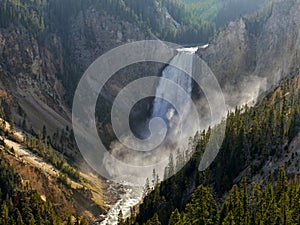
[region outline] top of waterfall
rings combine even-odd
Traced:
[[[193,47],[183,48],[178,48],[177,51],[180,52],[192,53],[192,54],[196,52],[199,48],[204,49],[208,47],[209,45],[207,44],[205,45]]]
[[[191,47],[189,48],[178,48],[177,51],[179,52],[192,53],[192,54],[196,52],[198,49],[198,47]]]

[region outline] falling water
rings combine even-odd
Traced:
[[[190,107],[186,105],[189,101],[191,97],[192,89],[192,78],[188,75],[192,75],[194,53],[199,48],[186,48],[182,49],[178,49],[178,53],[172,60],[169,66],[168,66],[163,70],[162,77],[172,81],[182,88],[187,92],[187,96],[183,96],[179,94],[178,89],[175,89],[169,85],[171,84],[162,79],[159,84],[156,91],[156,96],[162,96],[162,98],[156,97],[154,101],[152,117],[160,117],[169,122],[174,115],[174,109],[167,101],[163,100],[165,93],[168,92],[168,96],[172,95],[172,102],[177,108]],[[175,65],[179,67],[184,69],[188,74],[182,71],[171,65]]]
[[[175,109],[171,106],[176,104],[176,108],[183,109],[183,108],[188,110],[191,96],[192,92],[192,78],[187,74],[191,75],[193,66],[193,59],[194,55],[198,48],[181,48],[183,49],[178,49],[178,53],[172,60],[170,64],[178,66],[184,69],[188,74],[170,65],[163,70],[162,77],[172,81],[185,90],[187,95],[183,97],[183,96],[179,94],[177,89],[171,88],[168,83],[161,79],[156,91],[156,96],[163,96],[167,92],[171,93],[172,99],[172,104],[169,103],[161,98],[156,98],[154,99],[152,115],[151,117],[159,117],[163,119],[170,125],[173,118],[176,114]],[[110,209],[105,220],[101,222],[101,225],[113,225],[117,224],[118,216],[119,211],[122,210],[123,215],[126,217],[130,215],[130,208],[134,206],[139,203],[142,199],[143,189],[142,187],[133,187],[127,186],[126,192],[116,204]]]

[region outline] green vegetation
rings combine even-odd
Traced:
[[[242,15],[244,16],[248,14],[251,14],[257,10],[265,3],[271,1],[267,0],[255,0],[251,1],[243,0],[200,0],[202,1],[196,0],[178,0],[184,4],[191,12],[194,17],[200,17],[204,20],[213,23],[217,29],[225,25],[230,21],[235,20]]]
[[[204,43],[208,42],[208,39],[213,35],[215,31],[213,26],[203,20],[199,17],[194,17],[183,5],[176,1],[172,0],[161,0],[157,1],[153,0],[148,1],[126,0],[125,1],[129,8],[133,10],[139,19],[139,20],[143,22],[150,31],[161,39],[174,42],[183,44],[194,43]],[[165,25],[161,20],[166,20],[169,14],[170,15],[169,24]],[[153,9],[156,9],[156,14],[157,15],[153,14]]]
[[[197,15],[208,21],[213,21],[220,10],[221,8],[222,1],[218,0],[200,0],[202,1],[194,0],[179,0],[179,2],[181,2],[194,14],[192,15]]]
[[[297,225],[300,220],[300,186],[299,179],[295,177],[289,181],[285,174],[284,167],[281,167],[277,174],[277,181],[273,182],[271,178],[265,188],[258,184],[254,184],[253,188],[248,188],[249,184],[247,184],[246,178],[243,178],[239,185],[234,184],[225,199],[221,207],[218,206],[217,201],[214,197],[210,188],[200,184],[193,193],[191,199],[186,205],[184,209],[180,212],[177,208],[172,212],[170,216],[166,221],[161,223],[160,219],[164,220],[165,215],[163,214],[159,217],[156,212],[153,217],[142,224],[149,225],[167,224],[170,225],[196,224],[211,225],[228,225],[237,224],[241,225],[280,224],[286,224]],[[125,221],[119,213],[119,224],[125,225],[136,224],[134,216]],[[160,205],[160,210],[164,210],[163,205]]]
[[[66,90],[65,97],[66,102],[71,106],[75,90],[79,79],[86,68],[83,68],[75,62],[71,48],[74,44],[70,40],[70,30],[76,17],[81,12],[85,17],[88,9],[94,9],[103,15],[110,15],[123,21],[127,21],[138,26],[148,37],[155,36],[163,40],[169,41],[181,44],[192,44],[207,43],[215,34],[218,31],[219,27],[245,13],[255,11],[263,0],[256,0],[246,4],[245,1],[225,1],[215,0],[209,1],[181,0],[181,2],[176,0],[104,0],[100,1],[86,0],[5,0],[0,2],[0,27],[4,28],[16,26],[21,26],[25,27],[27,31],[37,39],[42,46],[45,45],[46,36],[55,33],[62,42],[63,65],[59,65],[56,76],[61,80]],[[95,42],[95,38],[94,31],[84,26],[86,39],[90,43]],[[245,4],[242,8],[247,10],[238,11],[240,4]]]
[[[0,27],[6,27],[13,23],[16,24],[21,24],[33,34],[35,35],[39,32],[45,30],[44,12],[46,4],[46,0],[27,0],[23,1],[19,0],[2,0],[0,3]]]
[[[138,24],[142,29],[157,36],[162,39],[179,43],[205,43],[215,33],[216,29],[235,19],[241,15],[249,14],[257,10],[266,0],[256,0],[251,2],[244,0],[225,1],[215,0],[206,0],[202,1],[194,0],[104,0],[99,3],[89,0],[28,0],[24,1],[16,0],[5,0],[0,2],[0,27],[6,27],[10,24],[21,24],[32,33],[36,35],[47,28],[48,31],[54,32],[58,32],[63,39],[67,37],[70,26],[70,19],[93,5],[98,11],[117,16],[121,19],[129,22]]]
[[[169,164],[165,171],[165,176],[173,175],[177,171],[176,175],[160,184],[154,170],[151,189],[149,179],[145,188],[145,198],[138,215],[133,214],[130,219],[124,222],[121,211],[118,218],[120,224],[169,224],[298,224],[300,220],[299,192],[300,188],[297,179],[288,181],[282,167],[278,172],[276,185],[271,178],[266,189],[257,184],[249,191],[245,178],[237,186],[233,181],[246,166],[250,171],[250,175],[257,174],[269,156],[279,157],[287,150],[290,143],[299,131],[300,121],[300,91],[294,85],[294,80],[286,80],[275,90],[275,94],[269,95],[252,108],[247,106],[228,113],[226,121],[226,135],[219,154],[209,169],[203,172],[197,170],[202,155],[208,142],[212,129],[197,133],[191,141],[192,148],[183,154],[170,155]],[[221,26],[243,14],[255,11],[264,0],[251,1],[248,5],[243,1],[221,1],[214,0],[210,1],[182,0],[182,2],[191,4],[189,8],[174,0],[104,0],[100,3],[90,0],[2,0],[0,4],[0,28],[7,28],[11,26],[23,26],[28,33],[41,41],[45,34],[56,34],[63,42],[63,70],[56,75],[61,79],[67,91],[66,99],[70,104],[78,80],[84,69],[74,63],[71,55],[70,28],[73,20],[81,11],[85,17],[86,9],[92,7],[105,15],[112,15],[120,19],[137,25],[149,36],[154,35],[162,39],[179,43],[196,43],[207,42]],[[22,186],[20,178],[0,153],[0,199],[1,211],[0,224],[61,224],[65,219],[57,215],[52,203],[42,201],[39,194],[35,191]],[[72,142],[73,136],[71,130],[58,131],[51,137],[47,137],[46,127],[41,134],[34,134],[24,142],[30,150],[44,158],[62,172],[58,178],[61,183],[68,185],[67,175],[76,180],[80,180],[79,172],[54,152],[53,147],[63,152]],[[247,18],[246,24],[252,34],[257,34],[263,21],[270,15],[270,6],[264,10]],[[6,98],[0,97],[0,116],[11,123],[13,131],[14,122],[11,116],[11,108]],[[218,206],[219,198],[229,192],[221,207]],[[94,40],[93,31],[85,32],[90,42]],[[177,168],[186,163],[189,155],[193,156],[179,173]],[[86,224],[86,220],[77,219],[76,224]],[[66,224],[72,224],[70,218]]]
[[[105,0],[100,3],[96,3],[90,0],[76,0],[72,1],[68,0],[48,0],[48,10],[47,12],[49,31],[58,31],[59,34],[63,36],[67,35],[70,27],[70,19],[75,16],[81,11],[85,11],[88,7],[93,6],[98,12],[116,16],[123,20],[136,24],[149,34],[153,34],[164,40],[177,42],[178,43],[200,43],[207,42],[209,38],[214,34],[214,27],[210,24],[206,22],[199,16],[195,17],[185,8],[183,4],[173,0],[109,0]]]
[[[54,151],[50,143],[48,144],[43,141],[42,136],[40,133],[36,139],[35,135],[30,138],[25,138],[24,143],[28,148],[31,151],[40,156],[44,159],[46,160],[54,166],[64,174],[77,181],[80,181],[80,178],[79,171],[71,166],[67,163],[62,155],[61,154],[59,158],[57,155]],[[64,177],[64,175],[61,176]]]
[[[104,0],[100,3],[89,0],[49,0],[46,21],[46,26],[50,32],[56,33],[60,36],[64,46],[63,59],[64,71],[57,74],[58,78],[62,80],[63,84],[66,89],[66,94],[65,98],[70,106],[73,99],[73,95],[78,81],[86,68],[82,68],[78,65],[74,63],[71,52],[72,41],[70,42],[69,33],[73,18],[77,16],[79,12],[85,13],[88,8],[92,7],[101,14],[114,16],[121,20],[129,22],[136,25],[150,37],[154,35],[161,39],[182,44],[189,43],[204,43],[208,42],[209,38],[213,36],[215,32],[214,26],[198,17],[194,18],[185,8],[182,4],[172,0]],[[88,32],[83,32],[87,40],[93,42],[95,36],[92,30],[88,30]]]
[[[211,192],[210,188],[200,185],[194,192],[191,200],[186,206],[184,210],[180,213],[177,209],[173,211],[167,225],[199,224],[216,225],[228,225],[237,224],[241,225],[278,224],[298,224],[300,220],[300,185],[296,177],[289,182],[287,180],[283,167],[281,167],[278,173],[277,181],[275,184],[270,180],[265,189],[256,183],[249,194],[245,177],[239,186],[235,184],[230,191],[223,204],[220,211],[218,209],[218,205]],[[160,224],[152,219],[145,224]],[[156,221],[159,221],[156,213],[154,217]]]
[[[28,184],[24,185],[20,176],[16,173],[15,169],[11,166],[8,160],[7,161],[2,152],[0,152],[0,208],[1,206],[0,215],[0,225],[33,225],[37,224],[52,225],[59,225],[63,224],[74,225],[84,225],[88,224],[85,218],[81,218],[78,214],[75,219],[75,223],[71,218],[66,218],[61,215],[56,209],[54,205],[48,200],[46,201],[42,200],[41,195],[36,191],[31,189]]]
[[[60,171],[61,171],[63,177],[67,175],[71,178],[77,181],[80,181],[79,171],[67,163],[63,156],[63,152],[67,145],[70,145],[70,147],[74,147],[74,142],[73,131],[67,127],[59,132],[54,133],[52,138],[47,135],[46,127],[44,125],[42,133],[36,134],[32,129],[26,130],[24,126],[24,131],[27,131],[31,133],[30,138],[24,138],[24,143],[27,148],[34,153],[38,155],[50,163]],[[14,134],[14,122],[12,118],[11,120],[12,115],[11,110],[12,112],[12,101],[11,97],[5,92],[0,90],[0,116],[1,120],[0,129],[0,135],[15,139]],[[6,126],[5,119],[9,119],[10,123],[10,132]],[[55,146],[61,153],[59,157],[57,152],[55,153],[52,146]],[[19,139],[15,141],[20,141]]]
[[[56,213],[51,203],[42,201],[41,197],[37,192],[33,190],[29,190],[28,187],[23,187],[21,183],[21,178],[17,175],[12,166],[10,166],[8,161],[3,157],[2,153],[0,153],[0,197],[1,211],[0,224],[6,225],[19,224],[17,225],[28,224],[48,224],[50,225],[61,224],[62,219]]]
[[[248,168],[248,174],[250,177],[260,172],[262,167],[271,155],[274,158],[282,156],[288,149],[289,144],[299,131],[300,125],[300,92],[296,83],[297,77],[294,79],[288,79],[282,82],[280,86],[272,93],[260,101],[255,107],[250,107],[236,108],[235,112],[228,113],[226,124],[226,132],[223,144],[216,159],[207,171],[198,172],[198,166],[202,155],[208,142],[211,130],[196,134],[193,141],[192,146],[195,146],[194,152],[187,154],[194,154],[190,160],[181,171],[169,179],[156,186],[145,198],[140,207],[139,213],[134,220],[141,224],[145,223],[149,220],[157,213],[162,224],[167,224],[171,216],[177,218],[193,218],[192,215],[202,216],[201,212],[193,211],[195,208],[192,204],[200,204],[202,201],[197,192],[194,192],[194,201],[189,202],[193,191],[200,185],[211,187],[215,196],[219,198],[229,191],[234,184],[234,180],[243,169]],[[206,218],[205,215],[211,215],[212,211],[216,212],[214,200],[203,186],[200,191],[206,199],[208,206],[201,206],[198,208],[205,211],[203,217],[197,219],[205,221],[218,221],[222,224],[244,224],[237,222],[236,216],[242,213],[230,210],[234,207],[225,200],[221,213],[212,218]],[[273,207],[277,207],[274,212],[278,210],[277,217],[271,219],[284,220],[282,210],[299,211],[299,207],[295,207],[290,204],[288,209],[282,199],[287,195],[291,197],[287,191],[283,195],[277,196],[275,203],[264,202],[265,199],[259,199],[254,203],[259,205],[261,210],[268,210],[268,204]],[[249,204],[249,220],[267,219],[257,215],[264,215],[269,211],[257,211],[258,208],[253,209]],[[228,197],[233,198],[233,193],[237,195],[242,195],[243,188],[239,189],[234,186]],[[173,166],[174,171],[176,168],[176,164],[180,164],[179,157],[174,161],[171,157],[168,169]],[[272,190],[270,183],[267,191],[257,192],[263,196]],[[295,195],[295,199],[289,199],[290,202],[299,202],[297,195]],[[214,223],[191,223],[186,224],[216,224]],[[176,208],[181,212],[180,217],[175,210]],[[294,223],[286,223],[289,224],[297,224],[297,220],[293,218]],[[285,224],[273,222],[265,224]],[[293,184],[290,191],[295,191]],[[280,192],[278,185],[275,192]],[[244,199],[244,204],[251,199]],[[299,193],[299,185],[296,185],[297,190]],[[277,184],[282,184],[279,179]],[[201,200],[196,200],[195,196]],[[259,224],[257,222],[250,224]],[[188,213],[185,217],[184,213]],[[269,176],[272,174],[265,174]]]

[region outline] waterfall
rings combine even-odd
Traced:
[[[171,60],[170,65],[166,66],[162,73],[162,78],[164,78],[173,81],[177,86],[177,88],[171,88],[170,84],[163,79],[161,79],[156,90],[156,95],[161,97],[155,97],[153,104],[153,108],[151,118],[159,117],[165,120],[171,130],[177,127],[171,125],[176,116],[176,112],[174,106],[181,111],[189,111],[189,104],[192,93],[192,78],[189,76],[192,75],[194,55],[198,48],[183,48],[178,50],[178,54]],[[130,208],[142,200],[143,187],[131,187],[127,184],[127,189],[125,194],[121,198],[109,211],[105,220],[100,223],[102,225],[113,225],[117,224],[119,210],[122,210],[123,215],[126,217],[130,215]],[[169,139],[178,141],[176,138],[176,132],[171,132],[167,135]],[[171,96],[171,104],[163,99],[165,95]],[[181,87],[187,94],[183,96],[178,90]],[[189,125],[187,134],[194,134],[194,132]],[[172,65],[178,66],[184,69],[188,74],[178,69]],[[184,121],[187,123],[192,123],[195,121],[191,120],[192,121]]]
[[[184,96],[178,92],[178,88],[171,87],[169,82],[163,79],[160,81],[156,91],[156,96],[162,96],[160,97],[155,97],[153,105],[152,118],[157,117],[163,118],[168,125],[176,114],[173,106],[176,106],[177,109],[182,110],[188,111],[190,106],[188,105],[192,94],[192,80],[191,76],[193,71],[193,61],[194,55],[198,48],[183,48],[178,50],[178,54],[173,58],[168,66],[163,70],[161,77],[172,81],[182,88],[188,94]],[[172,104],[163,99],[166,94],[171,97]],[[184,69],[187,73],[184,72],[174,67],[177,66]]]

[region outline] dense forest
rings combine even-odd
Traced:
[[[202,185],[199,185],[192,195],[191,199],[182,212],[176,208],[172,213],[167,223],[162,224],[174,225],[192,224],[229,225],[237,224],[241,225],[276,224],[291,224],[295,225],[299,224],[300,218],[300,189],[299,178],[295,177],[288,180],[285,174],[284,167],[281,167],[278,172],[277,179],[274,183],[271,177],[265,189],[260,184],[256,184],[249,190],[246,178],[243,178],[239,185],[234,185],[226,197],[220,211],[216,200],[214,197],[210,188]],[[153,217],[144,224],[149,225],[157,225],[161,224],[157,212]],[[121,219],[119,224],[132,224],[130,220],[125,221]]]
[[[297,77],[282,82],[278,88],[257,103],[255,107],[246,106],[238,108],[233,112],[229,112],[226,121],[226,128],[225,137],[218,155],[210,168],[202,172],[198,172],[198,166],[202,155],[208,142],[210,134],[214,128],[196,134],[192,143],[194,147],[193,156],[183,169],[169,179],[156,186],[152,192],[148,191],[139,209],[139,214],[133,219],[141,224],[146,223],[149,219],[158,217],[162,224],[168,224],[170,217],[185,218],[195,218],[194,210],[201,209],[216,210],[216,200],[210,195],[210,190],[218,200],[228,192],[233,185],[235,185],[223,205],[222,211],[213,218],[209,218],[224,224],[242,224],[237,221],[239,212],[234,212],[233,207],[240,207],[232,204],[230,199],[240,195],[244,187],[237,188],[234,180],[244,168],[250,168],[249,178],[258,173],[263,173],[262,167],[269,157],[278,158],[288,151],[289,144],[299,131],[300,123],[300,92],[298,88]],[[293,208],[292,203],[299,204],[299,195],[291,196],[287,190],[299,192],[299,188],[294,181],[291,187],[285,187],[283,195],[277,196],[272,194],[273,190],[271,182],[265,191],[260,192],[261,187],[255,185],[254,191],[260,196],[264,196],[269,193],[269,198],[275,202],[270,210],[278,210],[278,218],[271,218],[275,221],[265,224],[296,224],[299,220],[292,211],[300,208]],[[253,203],[262,207],[253,209],[249,206],[249,219],[244,224],[259,224],[259,222],[251,223],[251,220],[267,219],[258,217],[259,213],[272,213],[259,211],[270,209],[260,204],[272,204],[264,201],[265,197]],[[202,206],[202,200],[197,199],[197,191],[193,193],[192,203],[190,200],[192,193],[199,185],[203,185],[196,190],[204,193],[207,198],[206,202],[211,202],[210,206]],[[279,214],[283,210],[291,210],[292,223],[276,223],[276,219],[285,220],[285,214]],[[181,163],[182,157],[173,158],[172,155],[167,170],[176,171],[176,165]],[[282,185],[282,179],[286,180],[280,171],[278,181]],[[281,187],[276,187],[275,192],[282,192]],[[295,199],[287,199],[286,195],[295,197]],[[286,201],[290,202],[289,209],[286,205]],[[265,174],[272,179],[273,174]],[[190,207],[194,204],[201,204],[196,207]],[[251,201],[248,198],[240,201]],[[199,223],[201,224],[218,224],[214,223]],[[207,184],[212,189],[206,189]],[[179,215],[176,209],[183,213]],[[191,222],[186,224],[199,224]],[[290,160],[286,165],[291,164]]]
[[[242,15],[244,16],[253,12],[259,9],[264,3],[268,3],[272,1],[266,0],[255,0],[251,1],[243,0],[204,0],[200,1],[196,0],[178,0],[183,3],[184,3],[187,8],[192,14],[195,17],[199,16],[205,20],[210,22],[214,24],[218,28],[224,26],[229,21],[235,20]]]
[[[0,2],[0,25],[5,28],[10,24],[21,24],[27,28],[30,32],[36,35],[41,35],[41,31],[46,29],[49,31],[58,31],[61,36],[67,35],[68,29],[70,25],[70,19],[75,16],[81,11],[83,11],[90,7],[95,7],[97,10],[105,12],[111,15],[117,16],[124,20],[137,24],[146,31],[155,35],[164,40],[185,43],[196,43],[207,42],[209,37],[214,33],[214,29],[210,24],[203,22],[200,17],[193,17],[191,13],[181,4],[173,0],[150,0],[146,1],[126,0],[105,0],[99,3],[89,0],[76,0],[72,1],[68,0],[37,0],[31,1],[9,0],[5,0]],[[164,23],[160,17],[168,17],[170,14],[169,23]],[[174,26],[170,25],[174,22]]]

